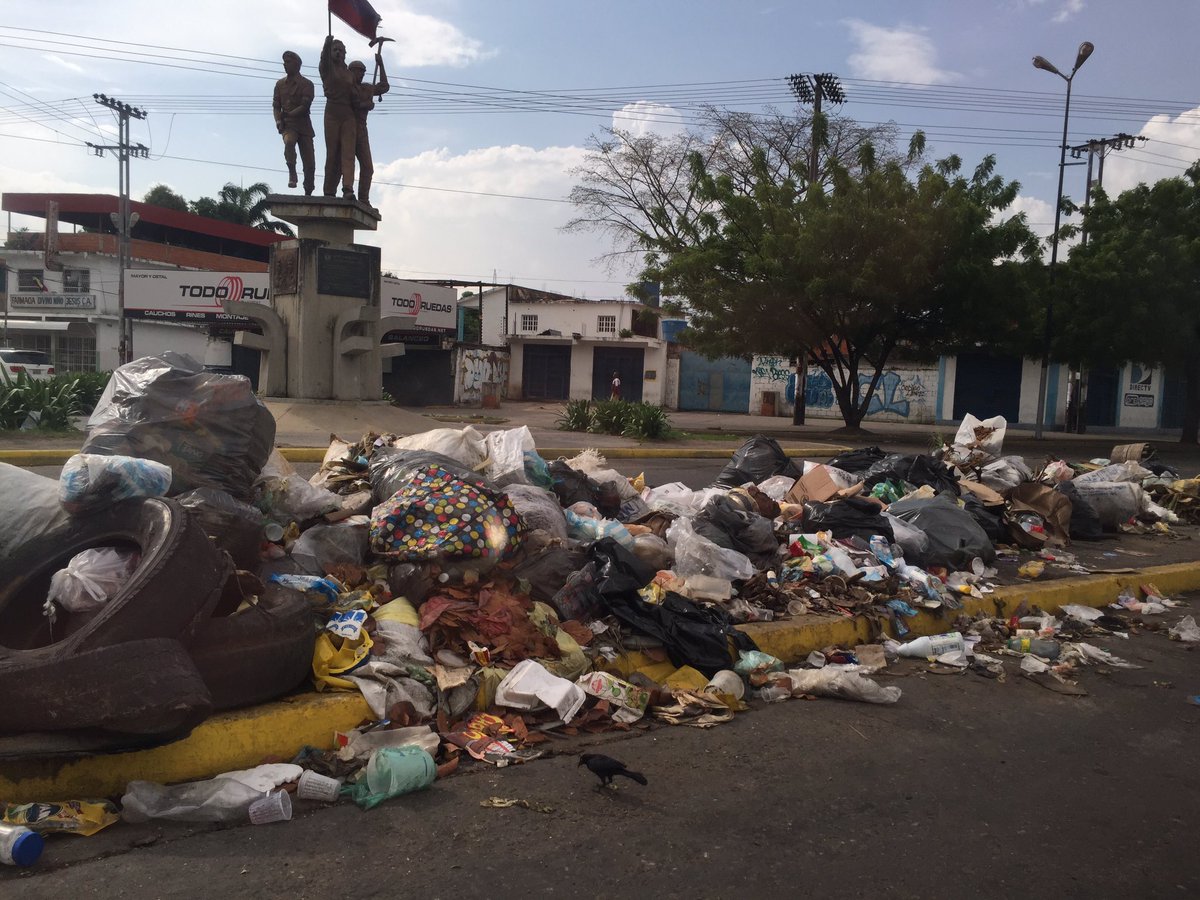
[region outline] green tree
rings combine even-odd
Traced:
[[[1021,215],[1004,217],[1020,186],[994,174],[994,158],[986,157],[969,178],[960,173],[961,161],[955,157],[920,167],[913,178],[907,171],[922,149],[918,138],[906,160],[877,161],[871,144],[861,145],[855,169],[831,161],[829,193],[808,192],[791,177],[775,178],[766,155],[753,150],[750,191],[727,175],[712,175],[699,154],[692,157],[694,191],[707,210],[674,239],[647,241],[646,278],[661,280],[664,293],[685,298],[690,309],[689,343],[710,356],[773,353],[800,357],[806,347],[830,380],[845,425],[858,428],[892,352],[901,347],[907,356],[921,358],[987,341],[990,346],[1021,342],[1021,304],[1028,300],[1023,260],[1037,259],[1038,242]]]
[[[160,183],[153,186],[142,198],[142,202],[164,208],[186,213],[190,211],[189,205],[187,200],[168,186]]]
[[[1112,199],[1098,190],[1084,220],[1089,242],[1074,249],[1058,283],[1055,355],[1076,364],[1108,364],[1129,360],[1166,367],[1183,375],[1186,384],[1181,442],[1196,443],[1200,437],[1200,160],[1181,177],[1167,178],[1148,187],[1144,182]]]
[[[191,204],[191,211],[196,214],[224,221],[275,232],[294,237],[294,230],[285,223],[270,218],[266,201],[271,189],[264,181],[243,187],[231,182],[224,185],[216,198],[202,197]]]

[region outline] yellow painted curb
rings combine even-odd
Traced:
[[[373,716],[358,693],[306,694],[257,707],[212,717],[184,740],[153,749],[70,759],[6,760],[0,778],[0,802],[26,802],[120,795],[131,779],[169,783],[201,779],[227,771],[250,767],[266,760],[289,760],[305,745],[331,750],[335,731],[346,731]],[[960,614],[1009,615],[1023,601],[1048,613],[1070,602],[1099,608],[1114,601],[1122,589],[1151,582],[1168,595],[1200,589],[1200,561],[1147,568],[1131,574],[1096,575],[1001,587],[982,600],[965,596],[963,609],[926,612],[906,621],[913,637],[945,632]],[[813,651],[832,645],[850,647],[872,640],[871,623],[863,617],[847,618],[815,615],[782,621],[737,626],[756,641],[760,649],[789,663],[799,662]],[[675,669],[655,655],[633,650],[603,667],[624,677],[641,670],[662,678]]]
[[[129,781],[136,780],[171,783],[207,778],[223,772],[252,767],[266,761],[289,761],[305,745],[332,750],[335,731],[346,731],[374,717],[360,692],[323,694],[306,694],[252,708],[216,715],[199,726],[185,739],[151,749],[64,759],[4,760],[0,774],[0,804],[116,796],[123,794]]]
[[[57,465],[62,465],[72,456],[79,452],[79,449],[58,449],[0,450],[0,462],[19,467],[35,467]]]
[[[1022,601],[1045,612],[1054,613],[1067,604],[1102,607],[1114,602],[1124,587],[1136,590],[1139,585],[1151,582],[1168,595],[1200,589],[1200,561],[1145,568],[1133,574],[1093,575],[1000,587],[982,599],[963,597],[963,608],[959,610],[920,611],[917,616],[904,620],[910,631],[909,637],[939,634],[951,629],[954,621],[960,614],[1010,616]],[[821,615],[763,623],[751,623],[737,627],[753,638],[761,650],[789,663],[801,662],[812,651],[831,646],[850,647],[873,640],[872,622],[863,616],[851,618]]]

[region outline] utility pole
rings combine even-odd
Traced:
[[[788,81],[799,102],[813,106],[808,173],[808,191],[812,192],[819,188],[819,147],[827,141],[827,121],[822,112],[822,101],[826,98],[839,105],[845,102],[845,95],[838,76],[830,73],[814,74],[796,74],[789,76]],[[803,347],[796,362],[796,381],[792,425],[805,425],[806,399],[806,379],[809,355],[809,347]]]
[[[1105,158],[1110,151],[1135,148],[1136,142],[1146,142],[1146,137],[1130,135],[1122,132],[1110,138],[1092,139],[1069,148],[1072,158],[1078,160],[1086,151],[1087,155],[1087,178],[1084,202],[1084,216],[1081,231],[1081,245],[1086,246],[1088,241],[1087,218],[1093,186],[1102,187]],[[1068,432],[1083,434],[1086,428],[1084,413],[1086,404],[1087,382],[1086,371],[1079,370],[1072,373],[1069,398]],[[1094,162],[1098,158],[1098,166],[1094,166],[1098,177],[1093,181]]]
[[[1097,187],[1102,187],[1103,182],[1104,160],[1108,153],[1113,150],[1133,149],[1136,141],[1145,142],[1148,138],[1119,133],[1112,138],[1091,139],[1082,144],[1070,147],[1069,150],[1073,159],[1079,159],[1086,151],[1088,155],[1087,168],[1087,186],[1084,203],[1084,222],[1081,233],[1081,243],[1086,246],[1088,237],[1086,214],[1090,208],[1090,200],[1093,182],[1093,160],[1098,157],[1098,171],[1095,183]]]
[[[119,264],[118,305],[119,333],[118,357],[121,365],[132,360],[132,323],[127,320],[125,314],[125,294],[124,275],[130,263],[130,232],[138,217],[130,214],[130,161],[132,157],[148,158],[148,148],[141,143],[130,144],[130,119],[146,119],[145,111],[101,94],[93,94],[94,101],[116,113],[119,125],[118,143],[114,145],[99,145],[87,142],[97,156],[103,156],[105,151],[111,151],[116,154],[119,166],[119,212],[110,215],[119,235],[118,254]]]

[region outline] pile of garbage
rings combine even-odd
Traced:
[[[302,748],[295,760],[173,788],[134,781],[121,801],[125,818],[270,822],[290,816],[290,794],[328,801],[347,796],[365,808],[428,784],[464,765],[506,766],[539,757],[552,736],[646,727],[648,721],[712,728],[746,708],[747,691],[767,702],[812,695],[894,704],[901,689],[870,680],[894,651],[986,668],[992,639],[1080,635],[1111,622],[972,622],[975,631],[902,651],[891,643],[818,653],[797,669],[761,651],[739,624],[806,615],[865,616],[899,638],[919,609],[954,609],[995,589],[997,553],[1036,552],[1022,574],[1035,578],[1037,564],[1076,565],[1064,545],[1116,531],[1164,529],[1194,515],[1200,487],[1145,457],[1075,464],[1051,459],[1034,471],[1019,457],[1002,455],[1004,419],[965,419],[954,442],[931,454],[901,455],[866,447],[823,462],[792,461],[772,439],[757,435],[738,450],[712,486],[699,490],[620,474],[594,449],[568,459],[543,460],[527,427],[481,433],[471,427],[345,440],[334,435],[318,472],[306,480],[274,447],[274,422],[242,378],[209,373],[187,357],[165,354],[120,367],[89,421],[87,441],[56,481],[0,466],[0,496],[21,499],[0,542],[0,695],[21,698],[0,708],[0,733],[70,733],[76,747],[123,749],[178,739],[211,714],[308,689],[362,693],[371,718],[328,750]],[[117,808],[83,806],[54,813],[79,829],[107,824]],[[1095,658],[1081,643],[1057,655],[1057,668]],[[27,828],[31,811],[10,807],[3,820]]]

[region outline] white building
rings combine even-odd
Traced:
[[[118,210],[118,197],[111,195],[6,193],[3,198],[4,211],[46,217],[46,231],[10,233],[0,256],[5,278],[0,290],[4,315],[0,340],[5,346],[49,352],[58,371],[112,370],[119,365],[119,268],[116,237],[109,214]],[[139,216],[131,242],[132,268],[214,271],[266,278],[269,247],[282,235],[135,202],[130,206]],[[225,316],[215,304],[210,312],[198,313],[167,309],[126,309],[133,324],[133,355],[153,355],[168,349],[189,354],[199,361],[257,377],[257,353],[232,346],[233,317]],[[59,222],[84,228],[79,233],[60,231]]]
[[[483,344],[510,348],[507,394],[509,398],[557,400],[608,398],[614,372],[620,375],[623,399],[663,405],[667,380],[667,343],[661,339],[658,309],[636,302],[612,300],[590,301],[513,285],[507,285],[484,291],[480,300],[482,315],[481,331]]]

